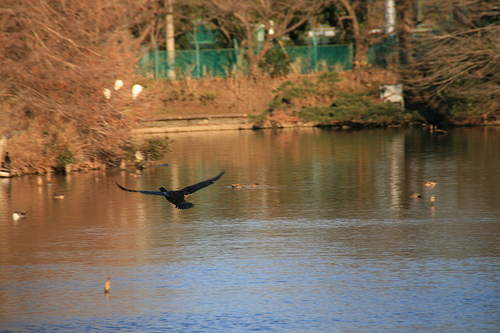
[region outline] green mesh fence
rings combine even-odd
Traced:
[[[147,53],[140,61],[139,70],[145,76],[151,78],[168,78],[169,68],[175,72],[175,78],[180,79],[188,77],[195,78],[220,77],[224,78],[246,73],[247,64],[243,49],[200,49],[198,50],[189,50],[175,51],[175,62],[174,66],[169,66],[167,52],[158,50]],[[352,61],[354,54],[354,48],[352,44],[345,45],[336,45],[300,46],[284,47],[295,71],[299,74],[303,74],[321,71],[348,70],[352,68]],[[367,61],[373,65],[384,65],[386,56],[392,52],[392,47],[386,44],[373,46],[369,53]],[[276,44],[276,48],[282,49]]]
[[[394,39],[389,38],[383,43],[372,45],[368,51],[366,58],[367,62],[372,65],[378,67],[387,68],[389,64],[393,63],[395,61],[394,56],[395,58],[395,47],[394,43],[395,43]]]
[[[209,77],[227,77],[237,69],[238,58],[237,51],[233,49],[213,49],[211,50],[191,50],[175,51],[175,64],[173,68],[177,78],[181,78],[190,77],[194,78]],[[140,72],[148,77],[157,78],[168,78],[169,65],[168,60],[168,56],[166,51],[154,51],[146,54],[140,61]]]
[[[311,73],[321,71],[329,71],[345,69],[351,69],[352,65],[353,49],[352,45],[321,45],[317,46],[304,46],[284,47],[296,71],[301,74]]]

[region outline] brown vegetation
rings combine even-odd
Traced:
[[[404,71],[407,91],[414,104],[420,104],[423,110],[435,111],[427,117],[437,123],[445,118],[456,124],[485,124],[491,122],[500,123],[500,86],[499,82],[500,60],[500,27],[495,31],[467,32],[457,35],[427,40],[428,45],[432,45],[432,53],[424,51],[416,57],[419,62],[407,67]],[[476,34],[483,34],[482,38],[477,38]]]
[[[269,106],[278,93],[277,89],[285,82],[301,82],[305,80],[317,81],[322,73],[305,75],[290,75],[286,77],[261,77],[256,80],[249,80],[245,78],[214,79],[208,80],[161,81],[140,81],[147,87],[140,99],[141,118],[202,116],[213,115],[240,115],[244,114],[256,116],[262,114]],[[361,81],[357,84],[355,75],[351,72],[339,72],[340,83],[336,85],[331,84],[329,88],[350,93],[371,90],[378,91],[379,83],[392,84],[397,83],[398,77],[394,72],[372,68],[361,73]],[[326,105],[332,101],[322,98],[319,91],[317,97],[309,97],[297,102],[297,107]]]
[[[196,80],[188,79],[181,81],[144,81],[146,89],[140,99],[140,109],[145,110],[142,116],[148,118],[157,117],[177,117],[215,115],[239,115],[244,114],[253,115],[261,113],[272,99],[274,90],[285,78],[278,78],[263,77],[256,80],[249,80],[240,78]]]
[[[372,121],[370,112],[348,112],[356,108],[384,111],[373,114],[384,122],[397,111],[381,109],[376,105],[378,83],[390,84],[404,82],[409,103],[431,123],[440,123],[444,119],[457,123],[481,124],[499,122],[500,71],[499,28],[500,8],[497,1],[466,0],[451,4],[435,0],[427,2],[434,10],[432,16],[418,18],[411,0],[396,0],[400,22],[397,28],[400,39],[399,60],[393,57],[390,68],[399,66],[401,77],[363,65],[368,46],[385,36],[371,32],[381,23],[382,1],[335,0],[331,1],[302,0],[293,2],[271,1],[257,3],[253,1],[200,0],[174,4],[176,20],[181,20],[183,32],[203,20],[215,25],[226,37],[229,44],[236,40],[245,48],[249,69],[247,73],[251,80],[236,78],[200,81],[188,80],[177,82],[150,81],[135,74],[135,67],[143,52],[163,41],[163,22],[169,1],[139,0],[97,0],[75,1],[51,0],[4,0],[0,7],[0,135],[9,139],[9,148],[14,168],[24,172],[42,172],[74,164],[82,168],[94,168],[100,164],[115,163],[133,150],[129,130],[143,119],[160,116],[186,116],[228,114],[258,115],[268,109],[271,121],[296,121],[300,118],[322,117],[326,123],[353,116],[353,122]],[[305,30],[310,18],[322,12],[327,4],[336,4],[334,11],[347,39],[354,38],[356,43],[355,73],[341,73],[342,84],[319,84],[318,75],[282,78],[258,77],[258,66],[275,41],[300,27]],[[284,98],[283,83],[289,79],[291,86],[309,92],[297,98]],[[423,22],[430,23],[433,28],[424,35],[416,35],[413,30]],[[132,99],[132,84],[140,84],[146,88],[138,99]],[[124,88],[115,91],[113,86],[116,79],[124,80]],[[253,39],[263,26],[264,32],[263,40]],[[105,97],[103,89],[109,89],[110,98]],[[348,97],[339,91],[356,93]],[[371,91],[365,96],[359,91]]]
[[[114,81],[119,78],[127,82],[129,90],[134,76],[133,70],[137,57],[142,37],[147,33],[147,29],[140,29],[141,24],[154,12],[150,1],[61,1],[48,1],[8,0],[3,2],[0,11],[0,83],[2,133],[10,137],[9,149],[16,168],[26,172],[41,171],[54,167],[64,167],[65,163],[76,161],[82,164],[113,158],[127,139],[131,120],[128,111],[133,105],[130,98],[114,98],[110,104],[101,92],[107,87],[111,89]],[[135,30],[137,36],[131,36],[131,30]]]
[[[401,52],[404,60],[400,70],[405,87],[408,105],[418,110],[432,124],[476,125],[500,123],[500,5],[498,1],[486,1],[466,0],[452,5],[439,1],[430,2],[436,9],[430,16],[422,18],[424,23],[432,24],[432,32],[419,35],[412,39],[405,39]],[[401,3],[409,0],[400,0]]]

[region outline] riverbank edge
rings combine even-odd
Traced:
[[[143,120],[140,127],[131,130],[132,135],[136,136],[151,135],[159,135],[173,133],[210,131],[235,130],[250,130],[273,129],[302,128],[323,127],[336,127],[342,130],[352,129],[352,126],[337,124],[323,124],[319,122],[283,121],[278,121],[269,119],[263,120],[255,120],[244,114],[242,115],[228,115],[181,117],[167,117]],[[383,127],[372,124],[362,124],[358,127]],[[399,124],[385,127],[412,127],[407,125]],[[420,123],[415,126],[422,126]]]
[[[215,131],[242,130],[290,129],[301,129],[317,127],[324,127],[335,128],[339,130],[345,130],[369,128],[421,127],[431,132],[435,132],[439,134],[447,134],[447,131],[425,123],[405,124],[396,124],[384,126],[366,123],[360,123],[356,126],[352,126],[337,124],[324,124],[317,122],[285,121],[281,122],[273,120],[256,120],[252,117],[245,114],[239,115],[231,115],[182,116],[176,117],[162,117],[146,119],[141,120],[139,127],[132,129],[131,132],[132,136],[138,138],[152,136],[167,136],[173,133],[181,133]],[[82,165],[67,164],[65,169],[65,173],[95,170],[104,170],[108,168],[107,164],[95,162]],[[37,174],[37,172],[31,173],[20,173],[15,171],[9,176],[0,176],[0,178],[8,178],[33,174]],[[481,127],[500,126],[500,124],[493,123],[491,124],[481,125]]]
[[[210,116],[166,117],[142,120],[140,127],[131,130],[132,135],[147,135],[164,134],[186,132],[216,131],[227,130],[252,130],[278,128],[291,128],[314,127],[320,124],[316,122],[280,122],[265,120],[267,121],[256,121],[244,113],[243,115],[222,115]]]

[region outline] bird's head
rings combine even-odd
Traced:
[[[167,192],[167,190],[165,188],[161,187],[160,186],[159,191],[163,192]]]

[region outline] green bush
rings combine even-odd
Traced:
[[[63,166],[63,167],[68,164],[72,164],[76,162],[76,160],[74,157],[72,152],[66,147],[63,148],[65,149],[60,150],[57,155],[56,161],[58,165]]]
[[[369,97],[358,94],[346,94],[341,98],[337,99],[332,106],[310,107],[306,107],[301,110],[298,117],[303,121],[314,121],[325,125],[333,123],[361,123],[382,125],[400,122],[409,122],[413,120],[414,116],[401,110],[400,106],[392,103],[377,103],[373,101]]]
[[[289,58],[285,55],[281,49],[277,48],[273,48],[268,51],[264,57],[264,59],[260,62],[259,67],[260,68],[271,76],[274,77],[285,76],[289,74],[290,70],[290,62]]]
[[[335,72],[326,72],[321,74],[315,82],[309,79],[304,79],[298,83],[287,81],[283,83],[277,88],[275,97],[264,114],[268,114],[279,108],[286,109],[297,109],[297,107],[289,108],[288,106],[294,104],[293,100],[314,97],[326,105],[303,107],[298,113],[300,120],[306,122],[313,121],[325,125],[337,124],[360,125],[368,125],[383,126],[393,124],[409,123],[415,121],[421,121],[421,117],[401,109],[400,105],[391,103],[381,103],[378,98],[379,90],[379,84],[372,85],[373,87],[362,92],[350,93],[337,90],[335,84],[340,81],[339,74]]]
[[[215,104],[217,96],[217,94],[213,93],[202,93],[199,98],[203,105],[206,106],[210,104]]]
[[[339,75],[338,72],[325,72],[319,75],[318,84],[334,84],[340,81]]]
[[[280,92],[283,99],[288,102],[295,98],[303,98],[314,95],[318,93],[318,85],[307,79],[304,79],[299,85],[293,82],[289,81],[283,82],[277,89],[277,91]]]
[[[125,158],[130,161],[135,160],[135,152],[139,151],[149,158],[150,161],[155,161],[159,160],[164,157],[165,153],[170,152],[170,147],[171,141],[167,138],[150,138],[145,140],[138,144],[130,144],[124,148],[125,154]]]

